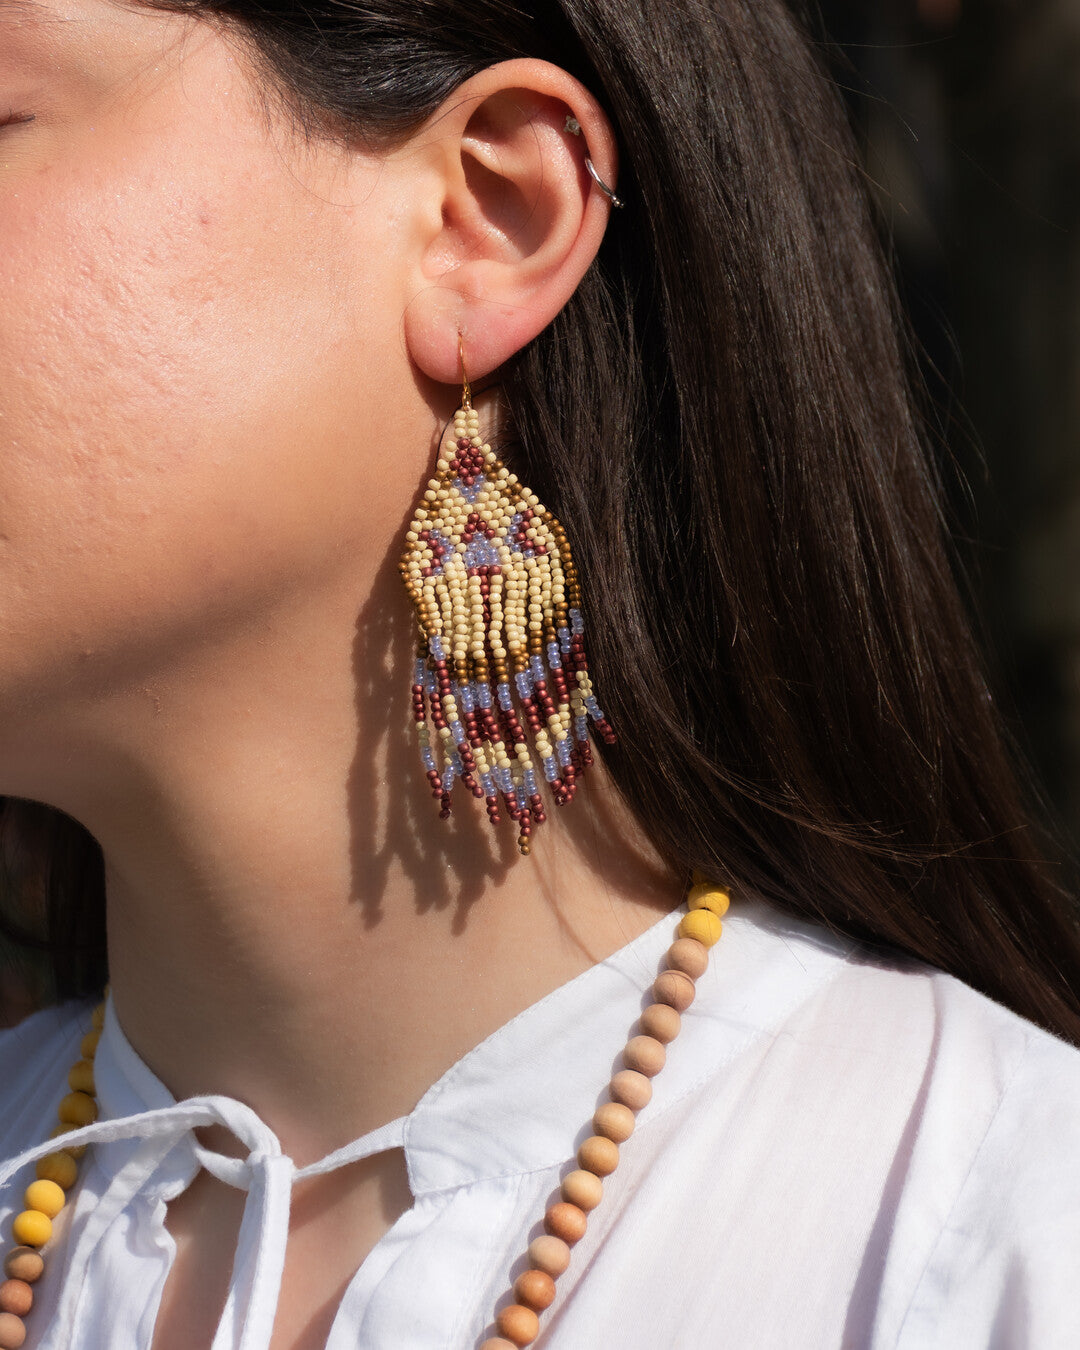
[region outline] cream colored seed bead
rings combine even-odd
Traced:
[[[632,1135],[635,1125],[634,1114],[627,1105],[617,1102],[606,1102],[599,1107],[593,1116],[593,1127],[597,1134],[609,1138],[618,1145],[624,1142]]]

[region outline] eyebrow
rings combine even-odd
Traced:
[[[0,0],[0,19],[15,18],[21,18],[34,22],[39,22],[56,17],[52,11],[38,0]]]

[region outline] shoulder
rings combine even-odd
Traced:
[[[4,1083],[0,1112],[0,1158],[10,1157],[43,1140],[57,1122],[56,1113],[60,1098],[66,1090],[67,1071],[78,1057],[80,1042],[87,1031],[93,1000],[67,1000],[31,1014],[14,1026],[0,1030],[0,1083]]]

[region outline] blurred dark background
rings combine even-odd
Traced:
[[[878,201],[905,300],[919,339],[939,450],[949,471],[951,515],[963,565],[974,583],[971,607],[984,635],[993,686],[1015,737],[1048,794],[1043,816],[1075,858],[1080,850],[1080,0],[808,0],[818,6],[822,40],[860,136],[866,172]],[[0,992],[0,1026],[49,1000],[48,981],[34,959],[16,958]]]
[[[823,30],[836,45],[830,65],[847,98],[862,144],[865,169],[881,208],[904,297],[918,335],[944,455],[961,471],[952,478],[952,514],[963,562],[974,582],[974,607],[986,639],[992,680],[1014,735],[1034,765],[1049,797],[1046,817],[1075,856],[1080,846],[1080,0],[819,0]]]

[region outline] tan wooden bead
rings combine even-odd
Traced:
[[[655,1076],[663,1067],[666,1060],[666,1052],[662,1043],[650,1036],[639,1035],[631,1038],[624,1049],[623,1056],[624,1062],[628,1068],[641,1073],[650,1078]]]
[[[601,1135],[594,1135],[587,1138],[578,1149],[577,1158],[580,1167],[600,1177],[609,1175],[616,1170],[619,1159],[618,1144]]]
[[[529,1244],[528,1257],[534,1267],[555,1278],[565,1272],[569,1265],[571,1253],[568,1244],[560,1238],[547,1234],[537,1237]]]
[[[4,1263],[4,1271],[7,1276],[32,1284],[40,1277],[44,1269],[44,1259],[38,1251],[28,1246],[17,1246],[8,1253]]]
[[[666,958],[667,967],[685,974],[695,980],[705,973],[709,960],[708,949],[695,938],[679,937],[669,949]]]
[[[68,1083],[72,1090],[94,1095],[95,1087],[93,1065],[90,1060],[85,1058],[76,1062],[71,1068],[68,1075]]]
[[[494,1337],[483,1340],[479,1350],[516,1350],[514,1343],[502,1337]]]
[[[614,1074],[609,1085],[609,1092],[614,1102],[625,1105],[632,1111],[639,1111],[651,1101],[652,1087],[648,1078],[636,1070],[624,1069]]]
[[[556,1287],[550,1275],[539,1269],[529,1269],[521,1274],[513,1284],[513,1294],[520,1304],[539,1312],[549,1307],[556,1297]]]
[[[499,1311],[496,1318],[496,1324],[501,1335],[511,1342],[516,1347],[525,1347],[535,1340],[539,1332],[539,1320],[535,1311],[520,1304],[512,1304]]]
[[[30,1311],[33,1305],[34,1297],[33,1290],[28,1282],[17,1279],[9,1278],[0,1284],[0,1311],[8,1312],[23,1317]]]
[[[580,1168],[571,1172],[563,1179],[560,1189],[564,1200],[587,1212],[595,1208],[600,1203],[603,1193],[602,1181],[593,1173]]]
[[[58,1118],[63,1123],[71,1123],[77,1127],[93,1123],[97,1118],[98,1110],[95,1098],[86,1092],[77,1091],[68,1093],[61,1101],[58,1108]]]
[[[6,1312],[0,1312],[0,1350],[18,1350],[24,1344],[26,1336],[26,1327],[21,1318],[14,1314]]]
[[[640,1019],[642,1028],[645,1033],[665,1045],[673,1041],[677,1036],[681,1028],[681,1016],[671,1005],[660,1003],[653,1003],[644,1010]]]
[[[47,1155],[37,1160],[35,1171],[38,1179],[46,1179],[52,1181],[66,1190],[70,1189],[78,1178],[78,1166],[71,1154],[62,1150]]]
[[[594,1114],[593,1125],[595,1132],[608,1138],[619,1144],[628,1139],[634,1130],[635,1120],[633,1111],[627,1106],[618,1102],[609,1102],[601,1105]]]
[[[587,1215],[577,1205],[561,1201],[549,1206],[545,1213],[544,1226],[547,1232],[571,1246],[583,1237],[587,1229]]]
[[[692,1003],[696,992],[693,980],[683,972],[669,969],[661,973],[653,983],[653,996],[656,1001],[670,1005],[681,1013]]]
[[[94,1029],[84,1035],[80,1044],[80,1052],[83,1058],[89,1060],[93,1060],[102,1032],[98,1029]]]

